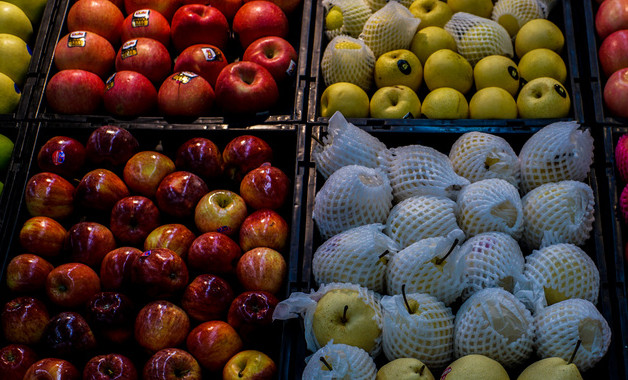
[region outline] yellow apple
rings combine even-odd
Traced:
[[[442,27],[433,26],[429,26],[418,31],[411,42],[410,50],[417,56],[423,65],[424,65],[430,55],[435,52],[442,49],[448,49],[457,52],[457,47],[454,37]]]
[[[377,373],[376,380],[434,380],[434,378],[428,367],[419,360],[415,358],[400,358],[391,361],[381,367]]]
[[[222,380],[242,380],[273,379],[277,374],[277,367],[273,360],[269,356],[262,352],[257,350],[245,350],[239,352],[229,359],[223,368],[222,375]]]
[[[372,97],[370,104],[370,116],[374,118],[380,118],[401,119],[410,113],[412,118],[419,118],[421,114],[421,103],[416,93],[409,87],[402,85],[391,86],[383,87],[377,90]]]
[[[324,91],[321,97],[320,108],[320,113],[322,117],[331,117],[336,111],[340,111],[346,118],[365,118],[369,116],[369,98],[366,92],[356,85],[348,82],[337,82],[327,87]]]
[[[20,38],[25,42],[29,42],[33,34],[33,28],[31,22],[25,13],[17,6],[8,2],[0,1],[0,33],[5,33],[14,35]]]
[[[39,25],[39,24],[47,3],[47,0],[6,0],[6,1],[15,5],[21,9],[27,16],[30,20],[33,25]]]
[[[21,87],[23,85],[28,69],[31,57],[31,50],[23,40],[16,36],[4,33],[0,33],[0,58],[0,72],[5,74]]]
[[[527,81],[542,77],[550,77],[555,79],[564,84],[567,77],[567,72],[565,63],[561,56],[552,50],[545,48],[533,49],[527,53],[520,59],[518,67],[520,76]]]
[[[0,114],[8,114],[13,112],[17,106],[20,100],[21,96],[21,91],[11,78],[0,72]]]
[[[431,54],[424,65],[424,80],[429,90],[432,90],[443,87],[450,87],[455,89],[464,94],[470,90],[473,84],[473,69],[470,63],[461,55],[449,49],[442,49]]]
[[[380,56],[375,63],[374,73],[375,83],[378,88],[387,86],[402,85],[409,87],[414,91],[418,91],[422,82],[423,74],[423,68],[421,63],[417,56],[409,50],[403,49],[399,49],[388,52]]]
[[[518,113],[521,118],[559,118],[566,117],[569,113],[571,103],[569,95],[563,85],[555,79],[547,77],[533,79],[523,86],[519,93],[517,100]]]
[[[444,27],[454,13],[446,2],[438,0],[414,0],[409,7],[410,12],[416,17],[420,19],[419,30],[420,30],[426,27],[433,26]]]
[[[464,119],[469,117],[469,109],[467,100],[461,92],[452,88],[446,87],[442,87],[432,91],[424,98],[421,109],[422,114],[431,119]]]
[[[556,52],[560,53],[564,45],[564,36],[561,30],[555,24],[548,20],[540,18],[532,20],[524,24],[520,29],[515,38],[515,51],[518,57],[522,57],[529,51],[540,48],[547,48]]]
[[[472,97],[469,103],[469,108],[470,118],[475,119],[512,119],[517,118],[518,112],[517,105],[512,95],[507,91],[499,87],[487,87],[477,91]]]
[[[492,13],[493,5],[493,0],[448,0],[447,2],[451,9],[454,13],[459,12],[464,12],[473,14],[482,17],[486,18],[490,18]]]
[[[477,91],[487,87],[499,87],[504,89],[510,93],[513,97],[517,94],[520,84],[520,75],[517,64],[509,58],[499,55],[490,55],[480,60],[475,66],[473,70],[474,80]]]

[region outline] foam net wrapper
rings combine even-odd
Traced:
[[[565,180],[581,181],[585,179],[593,161],[593,151],[594,141],[588,129],[583,131],[578,129],[579,125],[575,122],[556,122],[545,127],[537,132],[526,141],[519,154],[521,165],[521,187],[525,193],[543,184]]]
[[[599,272],[595,263],[581,248],[572,244],[556,244],[539,249],[526,257],[525,274],[541,291],[547,288],[559,291],[566,299],[575,298],[585,299],[593,303],[597,303],[600,280]]]
[[[457,266],[458,276],[462,278],[463,285],[462,298],[466,299],[482,289],[500,287],[510,291],[514,290],[514,284],[523,276],[525,259],[517,241],[507,234],[499,232],[487,232],[475,236],[467,240],[460,248]]]
[[[499,22],[500,17],[505,16],[512,16],[516,21],[519,28],[529,21],[540,18],[544,18],[545,16],[538,0],[498,0],[494,5],[491,17],[492,20]]]
[[[321,61],[321,69],[324,82],[326,86],[339,82],[348,82],[356,85],[368,92],[373,84],[374,69],[376,58],[371,50],[362,40],[344,35],[339,35],[330,41],[323,54]]]
[[[368,168],[356,165],[349,165],[339,169],[330,176],[316,196],[313,212],[313,219],[315,220],[322,238],[326,240],[333,236],[350,228],[373,223],[384,223],[392,206],[392,190],[388,178],[381,170]]]
[[[594,219],[594,196],[591,187],[583,182],[575,181],[562,181],[542,185],[527,193],[522,199],[524,218],[523,242],[531,249],[535,249],[559,243],[570,243],[582,246],[589,236]]]
[[[546,18],[548,17],[551,11],[559,1],[560,0],[537,0],[540,7],[543,13],[543,17]]]
[[[313,352],[319,350],[322,346],[316,339],[313,329],[313,318],[318,302],[327,292],[337,289],[347,289],[359,292],[357,296],[373,309],[374,313],[373,319],[381,330],[383,326],[383,317],[380,304],[381,296],[371,290],[356,284],[344,283],[328,283],[320,286],[318,290],[310,293],[296,292],[291,293],[289,298],[280,302],[276,307],[273,313],[273,320],[284,320],[293,318],[302,317],[304,321],[304,330],[305,338],[308,350]],[[375,340],[373,349],[369,353],[372,357],[376,357],[381,351],[381,335]],[[328,342],[322,342],[323,345]]]
[[[606,320],[592,303],[586,300],[578,299],[569,299],[547,307],[536,314],[534,323],[535,327],[537,355],[542,358],[559,357],[569,361],[578,340],[583,340],[573,361],[580,371],[584,372],[594,367],[606,353],[609,347],[611,338],[611,330]]]
[[[342,13],[343,23],[339,28],[333,29],[326,29],[325,33],[328,39],[330,40],[339,35],[346,35],[357,38],[362,31],[364,24],[372,14],[371,10],[363,0],[323,0],[322,4],[325,10],[325,15],[334,7],[338,7]]]
[[[416,196],[408,198],[397,204],[393,208],[390,212],[386,224],[385,233],[393,239],[400,249],[402,249],[420,240],[431,237],[447,236],[452,230],[460,230],[456,220],[455,211],[456,203],[449,198],[432,196]]]
[[[374,12],[378,11],[379,10],[385,6],[388,2],[393,1],[391,0],[364,0],[365,2],[370,8]],[[398,2],[407,8],[411,7],[410,6],[414,0],[399,0]]]
[[[471,354],[481,354],[489,357],[497,361],[506,367],[514,367],[524,363],[531,355],[533,351],[534,323],[530,311],[512,294],[500,288],[487,288],[476,293],[463,303],[456,316],[454,335],[454,353],[456,358]]]
[[[377,369],[373,360],[366,351],[360,348],[348,345],[329,343],[317,351],[307,359],[308,361],[302,375],[302,379],[313,380],[375,380]],[[320,358],[324,358],[327,363],[331,366],[332,370],[330,371]]]
[[[481,233],[494,231],[506,233],[517,239],[522,235],[524,221],[521,198],[517,189],[507,181],[500,179],[486,179],[471,184],[463,188],[458,195],[457,206],[458,223],[468,237],[474,236]]]
[[[404,283],[407,293],[424,293],[432,295],[447,305],[451,304],[460,296],[462,289],[462,282],[460,278],[455,276],[456,256],[460,246],[456,246],[450,256],[438,266],[437,262],[447,254],[456,240],[460,242],[464,239],[464,235],[460,229],[452,232],[446,237],[427,238],[419,241],[398,252],[389,260],[386,275],[388,295],[401,294]]]
[[[450,308],[434,297],[424,293],[411,293],[406,295],[408,302],[411,306],[412,314],[409,313],[404,301],[402,295],[384,296],[381,301],[384,317],[383,340],[383,350],[386,357],[389,361],[409,357],[418,359],[430,368],[442,368],[450,362],[453,355],[453,343],[454,317]]]
[[[371,224],[363,226],[356,227],[334,236],[318,247],[313,256],[312,267],[315,280],[318,284],[337,282],[342,282],[358,284],[379,293],[384,293],[385,283],[386,261],[379,256],[387,252],[392,255],[398,250],[397,245],[386,235],[382,231],[385,227],[381,224]]]
[[[519,187],[520,175],[520,165],[517,155],[507,141],[501,137],[481,132],[468,132],[459,137],[452,146],[449,153],[449,157],[454,169],[457,174],[466,178],[471,182],[476,182],[484,179],[499,178],[507,181],[516,187]]]
[[[374,136],[348,122],[341,112],[337,111],[329,120],[326,136],[322,138],[323,145],[317,144],[313,144],[313,151],[312,155],[320,174],[325,178],[329,177],[332,173],[344,166],[351,165],[359,165],[371,168],[377,168],[379,165],[378,156],[382,152],[387,150],[386,146]]]
[[[513,45],[508,32],[500,25],[495,21],[464,12],[456,12],[444,27],[454,38],[457,45],[458,53],[468,60],[471,65],[473,66],[484,57],[491,55],[502,55],[513,58]]]
[[[448,156],[433,148],[420,145],[408,145],[383,151],[380,157],[381,166],[385,169],[393,189],[394,197],[398,202],[413,196],[428,195],[447,197],[455,200],[460,189],[469,184],[469,180],[456,174]]]
[[[402,49],[409,49],[412,40],[419,26],[420,19],[414,17],[407,7],[395,1],[390,1],[383,7],[374,13],[365,23],[360,37],[372,51],[376,58],[385,53],[393,50]]]

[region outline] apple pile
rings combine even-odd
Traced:
[[[297,54],[294,48],[287,40],[290,28],[288,16],[294,16],[301,0],[272,1],[214,0],[207,2],[168,0],[129,0],[114,2],[107,0],[80,0],[73,4],[67,14],[66,25],[67,34],[60,38],[55,48],[54,63],[58,71],[49,80],[46,86],[46,98],[51,111],[64,114],[97,114],[103,111],[118,117],[130,117],[158,115],[188,117],[228,114],[252,114],[270,111],[277,103],[281,93],[288,90],[296,69]]]
[[[173,142],[165,142],[153,150],[145,150],[129,131],[112,125],[95,128],[83,143],[71,137],[54,136],[40,146],[35,161],[41,171],[29,177],[23,199],[28,216],[16,238],[16,252],[4,270],[6,287],[0,321],[4,346],[0,351],[0,371],[11,378],[36,379],[43,375],[64,379],[102,379],[116,374],[120,379],[222,378],[227,379],[269,379],[276,375],[277,346],[272,343],[278,334],[270,316],[282,296],[287,270],[286,260],[289,225],[282,215],[290,203],[291,181],[282,169],[271,165],[274,149],[260,137],[242,133],[227,143],[222,151],[206,137],[192,137],[172,149]]]

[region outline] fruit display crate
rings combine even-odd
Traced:
[[[602,217],[600,207],[600,189],[598,185],[598,173],[592,168],[587,181],[593,190],[595,198],[595,221],[589,238],[582,248],[595,262],[600,273],[600,290],[597,307],[608,323],[612,331],[611,345],[605,357],[592,369],[582,374],[585,379],[624,379],[627,374],[626,367],[624,339],[617,304],[617,298],[611,273],[612,267],[609,263],[613,255],[605,250],[602,232]],[[366,126],[361,128],[382,141],[388,148],[416,144],[432,147],[448,155],[451,146],[463,133],[474,131],[489,133],[502,137],[507,140],[517,154],[526,140],[541,127],[528,127],[520,129],[491,126],[480,128],[446,127],[393,125],[381,127]],[[306,292],[318,288],[313,276],[312,262],[313,254],[323,241],[312,218],[315,197],[325,181],[324,177],[317,171],[316,164],[310,153],[310,162],[308,177],[306,218],[302,265],[299,269],[299,277],[301,281],[301,291]],[[313,126],[311,145],[316,144],[326,133],[327,125]],[[305,366],[305,357],[293,355],[296,366],[302,371]],[[375,361],[378,366],[385,363],[383,355]],[[305,339],[301,335],[299,343],[304,347]],[[519,374],[514,372],[509,375],[514,379]],[[436,369],[433,376],[439,376],[440,372]]]
[[[280,300],[286,298],[297,286],[297,271],[300,266],[300,248],[303,244],[305,188],[307,165],[305,161],[305,125],[279,124],[254,124],[244,127],[236,127],[224,125],[168,125],[125,123],[117,123],[118,127],[128,130],[140,142],[137,151],[155,150],[173,158],[179,146],[193,137],[204,137],[215,143],[222,152],[228,142],[237,136],[252,135],[267,141],[273,151],[272,165],[284,171],[290,179],[289,193],[285,204],[276,211],[289,223],[287,247],[281,251],[287,264],[287,275],[276,297]],[[28,179],[40,171],[37,158],[39,150],[46,141],[55,136],[69,136],[84,144],[92,132],[101,125],[88,123],[61,123],[42,121],[29,124],[28,134],[29,138],[15,164],[15,186],[8,199],[3,199],[4,204],[8,203],[14,205],[7,213],[6,222],[0,230],[0,249],[3,253],[0,263],[0,300],[3,304],[19,295],[28,295],[41,299],[48,308],[51,317],[65,309],[50,302],[43,290],[18,294],[7,288],[7,264],[15,256],[24,253],[20,243],[19,234],[24,222],[30,218],[25,201],[25,192]],[[286,372],[293,348],[290,344],[298,326],[293,323],[277,321],[260,333],[263,339],[248,342],[245,347],[265,352],[274,360],[280,373]],[[139,372],[150,355],[132,339],[120,346],[100,339],[99,331],[94,329],[99,347],[68,359],[81,370],[87,359],[98,354],[117,352],[127,356],[133,360]],[[77,205],[73,213],[66,219],[60,221],[67,231],[75,223],[82,221],[97,222],[109,227],[109,217],[106,213],[90,211]],[[171,217],[162,212],[160,224],[183,223],[198,237],[201,233],[196,227],[193,216],[184,219]],[[210,190],[220,188],[238,192],[238,183],[225,177],[206,182]],[[125,288],[121,292],[129,291],[135,306],[135,313],[146,303],[154,299]],[[68,261],[69,253],[64,251],[58,256],[45,258],[55,266]],[[73,185],[77,184],[83,174],[95,166],[86,160],[83,170],[69,179]],[[236,297],[242,290],[241,284],[233,284],[235,275],[223,277],[230,282]],[[47,350],[43,343],[35,346],[40,358],[53,354]],[[165,298],[180,306],[180,292],[173,297]],[[103,166],[117,173],[122,178],[122,167]],[[7,344],[4,334],[0,334],[0,348]],[[190,269],[190,281],[198,274],[196,270]],[[203,370],[204,378],[212,378],[208,371]],[[200,324],[191,319],[191,329]],[[71,309],[83,313],[83,307]],[[178,347],[186,349],[185,341]]]
[[[3,225],[7,223],[7,217],[13,206],[10,201],[13,193],[16,189],[15,183],[21,169],[21,164],[24,153],[29,151],[26,140],[26,123],[22,122],[11,122],[5,121],[0,123],[0,133],[10,139],[14,144],[12,155],[7,170],[0,173],[0,180],[4,185],[0,199],[0,231]]]
[[[67,15],[74,2],[70,0],[58,0],[60,9],[59,14],[54,20],[47,45],[44,49],[40,77],[36,84],[28,114],[31,119],[50,121],[85,122],[96,122],[104,119],[111,123],[132,122],[136,123],[185,124],[229,123],[244,126],[252,122],[270,124],[305,121],[307,81],[309,66],[309,55],[311,40],[312,0],[303,0],[295,11],[288,15],[289,25],[289,34],[286,39],[296,50],[298,60],[293,78],[289,79],[279,87],[279,99],[271,109],[258,113],[245,115],[237,114],[222,114],[214,102],[212,110],[198,117],[173,117],[165,116],[155,109],[149,114],[136,117],[118,117],[106,112],[102,104],[97,114],[90,115],[60,114],[49,108],[46,99],[46,87],[51,77],[58,72],[54,64],[55,48],[59,40],[69,33],[66,24]],[[231,32],[228,47],[224,52],[229,64],[243,54],[242,47],[237,46],[237,36]],[[177,53],[171,43],[168,49],[172,60],[172,70]],[[115,72],[115,66],[107,76],[102,78],[106,83],[107,77]],[[118,52],[120,46],[114,46],[114,51]],[[155,90],[159,91],[158,83]]]
[[[580,31],[574,28],[574,19],[571,0],[559,0],[549,15],[549,20],[555,23],[562,31],[565,38],[565,43],[561,56],[565,62],[567,69],[567,79],[564,84],[571,98],[571,107],[569,115],[563,120],[576,120],[584,123],[583,95],[581,91],[581,70],[583,57],[578,53],[577,41],[581,40]],[[324,34],[325,26],[325,10],[321,2],[317,2],[315,7],[314,36],[314,42],[311,56],[312,64],[310,73],[312,80],[310,84],[308,106],[308,123],[326,123],[329,118],[320,116],[320,99],[325,89],[325,85],[322,74],[321,62],[326,46],[330,42]],[[452,119],[427,119],[423,114],[419,119],[385,119],[363,118],[350,118],[353,124],[361,126],[394,125],[411,126],[415,125],[428,126],[476,126],[517,127],[530,125],[542,126],[559,119]],[[428,91],[424,80],[417,94],[422,104]],[[475,85],[465,97],[470,101]],[[369,94],[369,100],[372,95],[372,90]]]

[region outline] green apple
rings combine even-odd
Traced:
[[[4,135],[0,134],[0,172],[4,172],[8,167],[11,157],[14,146],[14,144],[9,138]]]
[[[369,98],[366,92],[356,85],[348,82],[337,82],[327,87],[324,91],[321,97],[320,112],[322,117],[331,117],[337,111],[341,112],[346,118],[365,118],[369,116]]]
[[[546,48],[540,48],[529,51],[520,59],[518,67],[520,76],[527,81],[542,77],[551,77],[564,84],[567,77],[567,72],[565,63],[561,56],[554,51]]]
[[[385,86],[403,85],[408,87],[417,92],[422,82],[423,74],[423,68],[419,59],[414,53],[409,50],[403,49],[398,49],[383,54],[376,60],[374,71],[374,77],[377,88],[387,87]]]
[[[547,48],[556,52],[560,53],[564,45],[564,36],[561,30],[552,22],[543,18],[529,21],[522,26],[516,35],[514,44],[516,55],[521,58],[529,51],[540,48]]]
[[[467,100],[461,92],[455,89],[447,87],[441,87],[429,92],[427,96],[424,99],[421,110],[422,114],[431,119],[464,119],[469,117],[469,109]]]
[[[4,185],[0,180],[0,195],[2,194]]]
[[[24,82],[32,54],[30,49],[24,41],[18,37],[10,34],[0,33],[0,58],[0,72],[5,74],[11,78],[18,86],[22,86]]]
[[[502,88],[496,87],[486,87],[476,92],[472,97],[469,103],[469,111],[471,119],[512,119],[517,118],[518,112],[516,101],[510,93]]]
[[[424,70],[424,80],[429,90],[432,90],[443,87],[449,87],[457,90],[463,94],[467,93],[471,88],[473,84],[473,69],[470,63],[461,55],[449,49],[442,49],[431,54],[425,63]]]
[[[477,90],[489,87],[499,87],[504,89],[510,93],[512,97],[516,96],[520,85],[520,73],[517,65],[514,61],[507,57],[499,55],[491,55],[481,59],[475,66],[473,70],[474,81]]]
[[[485,18],[490,19],[493,7],[493,0],[448,0],[447,3],[451,9],[454,13],[459,12],[464,12],[469,13]]]
[[[370,102],[370,115],[374,118],[381,118],[400,119],[409,114],[414,118],[419,118],[421,114],[421,103],[415,91],[408,87],[403,85],[396,85],[379,88],[374,94]]]
[[[377,374],[376,380],[434,380],[434,378],[428,367],[416,358],[400,358],[389,362],[380,368]]]
[[[416,17],[420,19],[419,30],[420,30],[426,27],[433,26],[443,27],[449,20],[452,16],[453,12],[447,3],[439,0],[415,0],[409,7],[410,12]]]
[[[484,355],[474,354],[470,354],[459,358],[450,364],[444,371],[439,380],[510,380],[509,379],[508,373],[500,363]],[[542,377],[538,379],[550,379],[550,377]]]
[[[39,25],[42,16],[48,0],[8,0],[6,1],[15,5],[21,9],[27,16],[30,20],[32,25]]]
[[[21,96],[21,92],[19,88],[11,78],[4,74],[0,72],[0,114],[8,114],[13,112],[17,106],[20,100]]]
[[[455,52],[457,52],[456,42],[453,36],[442,27],[433,26],[429,26],[418,31],[412,39],[410,49],[419,59],[423,65],[424,65],[430,55],[435,52],[441,49],[449,49]]]
[[[559,118],[566,117],[569,113],[571,104],[569,95],[563,85],[555,79],[547,77],[533,79],[529,82],[521,89],[517,98],[517,106],[520,118]]]
[[[33,34],[33,28],[31,22],[25,13],[17,6],[8,2],[0,1],[0,33],[5,33],[17,36],[26,42],[29,42]]]
[[[581,380],[583,379],[577,367],[574,363],[569,363],[564,359],[557,357],[550,357],[535,362],[528,366],[519,376],[516,380],[532,380],[541,379],[564,380]]]

